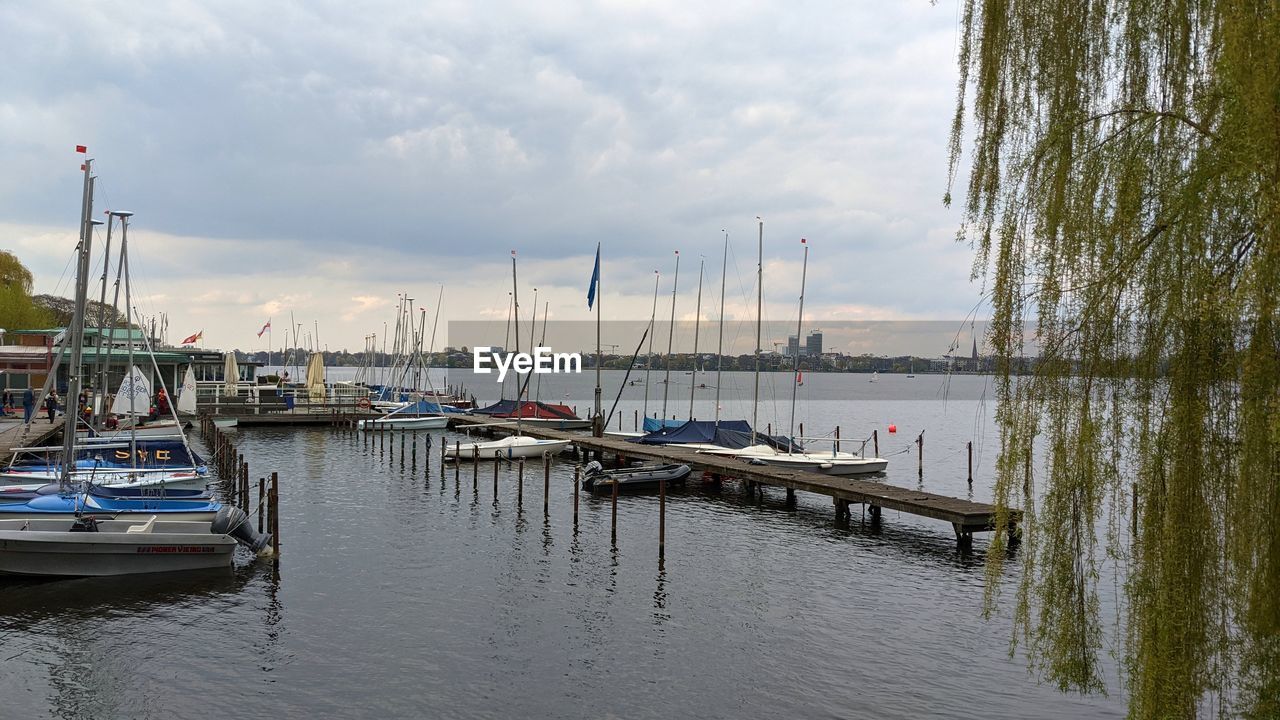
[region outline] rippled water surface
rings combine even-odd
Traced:
[[[729,483],[719,493],[693,486],[668,497],[666,562],[657,560],[657,498],[626,495],[619,503],[618,544],[611,547],[609,503],[583,494],[574,530],[571,457],[552,466],[549,514],[543,514],[541,462],[525,466],[524,505],[518,506],[516,468],[500,464],[496,499],[492,465],[441,470],[438,453],[443,432],[435,431],[427,463],[426,433],[419,433],[417,457],[323,428],[243,428],[235,432],[255,477],[277,469],[281,478],[283,553],[277,565],[240,558],[234,571],[185,576],[0,583],[0,717],[150,718],[263,717],[695,717],[1062,718],[1123,716],[1121,697],[1080,699],[1036,684],[1021,657],[1008,658],[1008,617],[981,620],[984,539],[971,554],[958,551],[946,524],[887,512],[878,529],[859,521],[836,527],[829,498],[801,495],[796,509],[786,509],[779,489],[754,502]],[[927,434],[925,489],[966,495],[964,444],[975,437],[982,452],[973,494],[985,498],[995,449],[981,378],[959,378],[943,393],[935,375],[894,391],[859,376],[813,376],[819,395],[805,398],[808,427],[841,425],[845,438],[881,432],[882,454],[908,447],[909,438],[887,437],[887,422]],[[915,455],[896,455],[885,482],[916,487]],[[551,390],[585,407],[591,382]]]

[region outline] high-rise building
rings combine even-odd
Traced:
[[[805,354],[814,357],[821,356],[823,352],[823,336],[821,330],[814,330],[806,337]]]
[[[799,338],[796,336],[788,336],[787,346],[785,356],[794,358],[800,356],[800,349]]]

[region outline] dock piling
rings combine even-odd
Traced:
[[[278,492],[278,472],[272,472],[271,479],[271,483],[269,493],[271,509],[271,514],[270,531],[272,534],[272,544],[273,554],[278,555],[280,544],[279,521]]]
[[[922,430],[917,439],[918,451],[918,475],[922,480],[923,474],[923,432]]]
[[[835,428],[835,440],[834,447],[837,454],[839,452],[841,447],[841,442],[840,427],[838,424]]]
[[[967,481],[971,486],[973,482],[973,454],[972,441],[967,442],[968,462],[968,476]]]
[[[618,484],[616,480],[611,480],[611,543],[616,546],[617,536],[617,510]]]
[[[498,483],[499,467],[499,463],[496,458],[494,462],[493,483],[493,500],[495,504],[497,503]]]
[[[666,494],[666,483],[665,479],[659,479],[659,559],[665,558],[665,516]]]
[[[872,439],[873,437],[873,445],[874,453],[875,457],[879,457],[878,438],[878,429],[873,430]]]
[[[522,508],[523,496],[524,462],[524,458],[519,458],[517,465],[518,484],[517,503],[518,508]]]
[[[551,457],[549,452],[543,452],[544,464],[544,516],[549,516],[549,494],[551,463]]]
[[[257,525],[258,533],[261,534],[264,529],[264,503],[266,492],[266,483],[265,478],[260,478],[258,482],[258,497],[257,520]]]
[[[472,453],[473,455],[473,490],[477,488],[478,482],[479,449],[477,445],[473,445]]]
[[[575,532],[578,526],[579,496],[579,492],[581,472],[581,465],[575,465],[574,471],[573,494],[573,519]]]

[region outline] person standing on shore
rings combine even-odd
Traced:
[[[34,410],[35,401],[34,399],[34,395],[30,387],[25,389],[23,396],[24,423],[30,423]]]
[[[54,423],[54,418],[58,405],[58,397],[56,391],[51,390],[46,399],[45,406],[48,416],[50,425]]]

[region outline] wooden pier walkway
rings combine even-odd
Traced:
[[[570,440],[581,452],[612,456],[620,462],[638,460],[681,463],[701,472],[706,480],[738,479],[750,488],[773,486],[787,488],[789,502],[794,500],[794,491],[798,490],[832,497],[838,519],[850,519],[849,504],[865,504],[875,522],[885,508],[951,523],[959,544],[966,546],[971,545],[973,533],[994,530],[996,508],[991,505],[855,477],[835,476],[800,470],[792,470],[765,465],[752,465],[736,458],[698,453],[675,445],[645,445],[607,436],[599,438],[585,434],[537,427],[523,427],[522,432],[528,436],[546,439]],[[478,432],[512,434],[515,424],[494,424],[490,418],[451,417],[451,426],[464,431],[471,425]],[[1021,513],[1011,511],[1011,523],[1015,528]]]
[[[0,421],[0,463],[7,464],[15,447],[27,447],[45,444],[47,440],[51,438],[64,427],[60,417],[58,422],[50,424],[45,420],[37,420],[31,424],[30,434],[24,434],[25,425],[20,420],[8,420]]]

